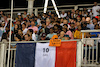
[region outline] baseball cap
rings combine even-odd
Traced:
[[[21,13],[16,14],[19,15],[21,15]]]
[[[41,37],[45,37],[46,35],[46,33],[42,33]]]

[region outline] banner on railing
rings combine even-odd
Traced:
[[[69,42],[61,42],[61,46],[59,47],[49,46],[49,43],[33,43],[21,44],[17,44],[16,57],[16,67],[76,67],[76,46],[77,42],[75,41],[71,41]]]

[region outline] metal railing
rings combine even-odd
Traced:
[[[77,54],[76,59],[77,57],[76,62],[76,67],[87,66],[92,66],[97,67],[95,66],[100,66],[100,65],[96,65],[96,64],[98,61],[98,41],[100,38],[84,38],[84,33],[89,32],[100,32],[100,30],[83,30],[81,31],[82,33],[82,37],[81,41],[79,40],[66,40],[69,41],[77,41]],[[7,54],[9,50],[9,49],[5,47],[7,47],[6,44],[10,43],[8,42],[0,42],[1,46],[1,52],[0,57],[1,55],[0,60],[1,60],[0,63],[0,67],[6,67],[7,65],[7,64],[8,58],[7,60],[8,56],[7,58],[8,55]],[[10,55],[9,59],[10,63],[9,61],[9,67],[15,67],[15,60],[16,52],[16,48],[11,48],[10,51]],[[17,42],[13,41],[15,42],[11,42],[11,44],[14,43],[12,44],[21,43],[30,43],[45,42],[50,42],[48,41],[21,41]],[[92,45],[90,45],[86,42],[88,41],[89,42],[88,40],[92,40],[93,44],[92,42]]]
[[[94,66],[92,67],[100,66],[100,65],[97,65],[98,61],[98,41],[100,38],[84,38],[84,33],[90,32],[88,33],[95,32],[100,32],[100,30],[83,30],[81,31],[82,33],[82,60],[81,58],[82,62],[81,60],[81,66]],[[91,46],[91,44],[92,44],[92,45]]]
[[[0,61],[0,67],[7,67],[7,61],[8,61],[7,57],[8,58],[8,51],[9,51],[9,49],[8,48],[6,48],[7,47],[8,42],[5,42],[5,43],[4,42],[0,42],[0,43],[2,47],[1,48],[3,49],[1,51],[2,53],[0,54],[2,57],[0,57],[0,59],[3,61]],[[77,58],[77,63],[76,64],[77,64],[77,67],[80,67],[81,66],[80,60],[81,61],[81,48],[80,47],[81,47],[81,41],[80,40],[65,40],[65,41],[77,41],[77,54],[76,53],[77,57],[76,58]],[[15,63],[15,58],[16,58],[16,48],[12,48],[10,49],[10,57],[9,57],[9,67],[15,67],[15,65],[16,63]],[[49,42],[49,41],[34,41],[34,42],[31,41],[21,42],[21,41],[20,42],[11,42],[11,45],[13,43],[13,44],[16,44],[16,43],[37,43],[37,42]],[[5,44],[5,45],[4,45]],[[5,46],[6,46],[6,47]],[[2,51],[3,51],[3,52]]]
[[[87,9],[92,9],[92,8],[94,4],[79,4],[77,5],[65,5],[57,6],[58,10],[59,11],[66,10],[64,11],[69,11],[73,9],[75,9],[75,10],[79,8],[81,10],[85,7],[87,7]],[[24,11],[28,11],[28,9],[33,9],[33,12],[37,14],[43,12],[43,8],[45,7],[35,7],[31,8],[14,8],[13,10],[15,11],[12,13],[16,14],[20,12],[20,13],[24,13]],[[8,8],[9,9],[0,9],[0,11],[4,11],[4,14],[11,14],[10,10],[12,10]],[[53,6],[48,6],[48,8],[51,8],[47,10],[49,11],[56,11],[54,10],[53,10]],[[100,5],[100,3],[97,4]],[[5,12],[6,11],[8,12]]]

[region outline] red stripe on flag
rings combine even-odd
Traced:
[[[77,42],[75,41],[71,41],[69,42],[63,42],[62,41],[61,46],[56,48],[56,58],[55,67],[76,67],[76,48]]]

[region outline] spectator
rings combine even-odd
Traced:
[[[62,24],[59,25],[64,26],[62,25],[67,24],[68,26],[68,30],[70,28],[70,24],[69,26],[68,22],[65,18],[65,21],[64,19]]]
[[[8,41],[8,38],[7,33],[3,33],[2,35],[1,42],[4,38],[5,39]]]
[[[62,29],[62,26],[60,26],[60,21],[56,21],[57,23],[58,28],[61,32]]]
[[[69,10],[68,12],[67,15],[68,13],[67,17],[70,18],[71,18],[71,12]]]
[[[93,17],[97,16],[98,14],[99,16],[100,6],[97,5],[97,2],[94,2],[94,7],[92,9]]]
[[[51,22],[49,18],[47,18],[46,21],[47,28],[51,29],[49,28],[53,27],[51,23],[49,22]]]
[[[56,24],[55,26],[54,24],[54,33],[57,33],[61,31]]]
[[[64,34],[69,35],[70,39],[73,39],[73,35],[71,31],[69,29],[68,31],[68,26],[69,25],[65,24],[63,25],[66,30],[66,33]]]
[[[90,17],[87,17],[86,20],[87,24],[87,28],[90,28],[90,30],[93,30],[94,28],[93,22],[92,24],[91,21]]]
[[[21,22],[20,20],[17,20],[16,23],[18,26],[18,28],[22,29]]]
[[[89,28],[87,28],[87,23],[85,21],[82,25],[81,23],[82,30],[89,30]]]
[[[90,35],[91,33],[91,38],[97,38],[98,36],[99,33],[100,35],[100,32],[91,32]],[[96,31],[97,30],[99,29],[99,25],[97,23],[95,26]]]
[[[75,39],[82,39],[81,27],[82,26],[78,26],[78,30],[75,31],[74,36]],[[84,33],[84,35],[85,35],[85,34]]]
[[[35,26],[35,21],[31,21],[31,27],[27,28],[29,29],[33,29],[34,33],[37,33],[38,29],[39,28]]]
[[[49,34],[49,27],[48,29],[45,22],[43,22],[42,25],[41,29],[39,30],[38,35],[40,35],[41,37],[42,33],[46,33],[46,35]]]
[[[27,16],[27,12],[25,10],[24,13],[22,16],[24,18],[28,17]]]
[[[98,23],[100,27],[100,15],[98,15]]]
[[[53,28],[50,28],[50,32],[46,37],[50,38],[50,40],[53,36],[54,35],[58,35],[55,33],[54,32]]]
[[[21,29],[18,29],[18,34],[14,37],[15,41],[20,41],[24,40],[24,37]]]
[[[68,14],[64,12],[66,11],[62,11],[61,18],[65,18],[67,15]]]
[[[24,35],[26,34],[28,29],[26,28],[26,24],[24,22],[22,25],[23,36]]]
[[[42,33],[40,41],[41,40],[49,40],[49,38],[46,38],[46,33]]]
[[[36,41],[36,36],[33,30],[34,29],[29,29],[27,32],[27,34],[29,34],[32,40]]]
[[[98,19],[97,18],[93,18],[93,21],[94,27],[97,23],[98,25]]]
[[[64,34],[66,33],[63,31],[62,32],[61,30],[59,39],[64,40],[68,40],[69,38],[69,36]]]
[[[25,41],[34,41],[30,38],[32,37],[28,34],[27,34],[23,37],[25,37]]]
[[[75,24],[73,23],[70,24],[71,26],[69,30],[73,33],[75,32]]]
[[[17,24],[16,24],[14,28],[14,29],[13,33],[17,35],[18,34],[18,30],[19,28]]]
[[[1,29],[1,23],[0,26],[0,42],[2,37],[3,31]]]

